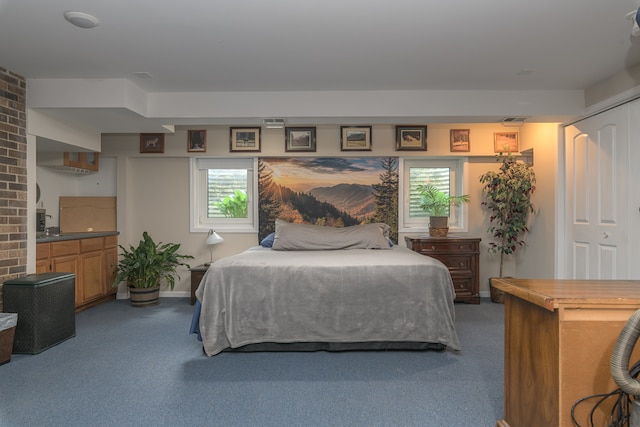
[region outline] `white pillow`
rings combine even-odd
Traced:
[[[342,228],[304,224],[290,223],[277,219],[275,223],[275,236],[272,249],[277,250],[326,250],[349,249],[390,249],[388,238],[389,225],[381,223],[364,224]]]

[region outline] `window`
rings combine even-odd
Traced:
[[[402,159],[400,167],[402,178],[400,182],[400,191],[402,195],[399,215],[401,220],[400,227],[402,231],[428,230],[428,215],[419,206],[420,197],[416,187],[429,182],[448,194],[459,195],[464,194],[463,171],[465,163],[463,159]],[[449,218],[449,228],[459,231],[466,229],[466,211],[465,204],[451,208]]]
[[[257,166],[257,159],[233,159],[193,158],[191,162],[191,231],[207,231],[211,229],[233,232],[257,232],[257,205],[256,201],[257,177],[255,173]]]

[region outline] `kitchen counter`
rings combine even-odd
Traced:
[[[77,232],[54,234],[46,235],[43,233],[39,233],[36,237],[36,243],[44,243],[61,241],[83,239],[91,238],[112,236],[119,235],[119,231],[104,231],[102,232]]]

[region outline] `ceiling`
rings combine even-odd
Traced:
[[[632,22],[624,17],[638,7],[638,0],[495,0],[460,3],[448,0],[270,0],[184,0],[176,3],[145,0],[0,0],[0,66],[29,79],[125,79],[146,93],[346,91],[542,91],[583,90],[640,62],[640,38],[631,37]],[[62,13],[71,10],[85,12],[97,17],[101,24],[93,29],[79,29],[66,22]],[[102,111],[102,121],[112,123],[126,130],[150,117]],[[51,109],[51,113],[63,118],[74,115],[90,122],[86,109]]]

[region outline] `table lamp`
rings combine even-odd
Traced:
[[[206,240],[206,244],[209,246],[211,258],[209,263],[205,263],[206,266],[210,265],[213,261],[213,256],[212,254],[213,250],[213,246],[218,244],[224,241],[224,239],[212,229],[210,229],[208,233],[208,236]]]

